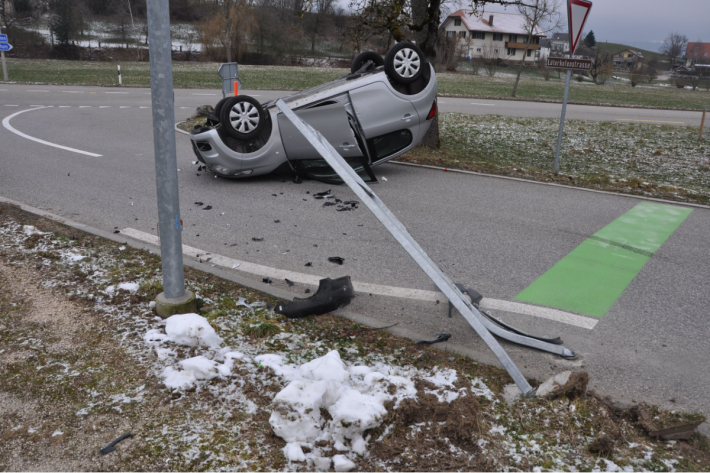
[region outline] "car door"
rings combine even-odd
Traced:
[[[377,82],[352,90],[349,93],[352,105],[369,146],[373,164],[409,146],[413,141],[418,139],[420,124],[420,119],[414,106],[410,101],[399,97],[383,82]]]
[[[363,153],[359,146],[354,132],[348,120],[348,116],[345,107],[347,103],[347,94],[320,103],[313,106],[295,111],[298,116],[321,133],[343,158],[362,158]],[[278,122],[282,141],[287,156],[290,161],[320,159],[319,154],[307,140],[283,114],[278,114]]]

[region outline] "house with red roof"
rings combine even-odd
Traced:
[[[689,67],[698,64],[710,64],[710,43],[704,42],[688,42],[687,44],[685,58],[686,56],[686,66]]]
[[[445,37],[458,39],[462,56],[472,58],[500,58],[506,60],[519,61],[524,59],[526,63],[534,63],[540,47],[540,40],[547,37],[544,31],[537,26],[533,33],[532,40],[528,42],[528,31],[526,18],[523,14],[511,13],[484,13],[480,15],[474,14],[472,10],[461,9],[449,15],[439,29],[440,34]]]

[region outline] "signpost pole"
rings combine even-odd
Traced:
[[[3,72],[4,82],[8,83],[8,76],[6,62],[4,51],[0,51],[0,57],[1,59]],[[2,29],[0,26],[0,34],[2,33]]]
[[[185,289],[181,233],[182,223],[180,215],[176,152],[170,24],[168,0],[152,0],[147,3],[147,18],[149,37],[151,91],[155,162],[160,244],[163,275],[163,291],[156,299],[156,312],[164,318],[177,313],[196,312],[195,295]]]
[[[561,149],[561,145],[563,136],[564,124],[566,112],[567,105],[572,74],[572,70],[568,68],[567,72],[565,89],[560,123],[558,135],[554,165],[553,172],[558,175],[559,167],[559,160]]]

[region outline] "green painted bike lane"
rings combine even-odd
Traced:
[[[693,210],[676,206],[642,202],[590,237],[514,298],[517,300],[567,310],[599,318],[603,317],[653,255],[676,230]]]

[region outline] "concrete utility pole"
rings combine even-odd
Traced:
[[[155,161],[160,244],[163,275],[163,292],[156,297],[156,312],[163,318],[179,313],[196,312],[196,300],[194,294],[185,289],[181,233],[183,224],[180,217],[175,135],[174,105],[169,8],[169,0],[147,0],[147,19],[149,35],[150,68]]]

